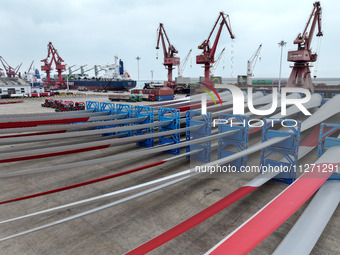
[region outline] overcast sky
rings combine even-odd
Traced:
[[[48,41],[52,42],[67,65],[88,65],[112,63],[115,55],[123,60],[126,68],[133,78],[137,79],[137,62],[136,57],[140,55],[140,79],[151,79],[151,70],[154,70],[154,79],[166,79],[167,73],[162,64],[163,57],[161,49],[158,53],[159,59],[156,59],[156,30],[162,21],[171,42],[177,49],[182,60],[192,47],[193,51],[183,76],[197,77],[203,75],[203,69],[195,63],[195,56],[202,52],[196,48],[207,38],[220,11],[229,14],[232,30],[236,37],[234,41],[234,60],[232,64],[232,41],[226,29],[223,29],[217,52],[226,46],[226,51],[215,73],[224,77],[235,77],[239,74],[245,74],[247,61],[262,42],[261,60],[257,64],[254,71],[255,77],[278,77],[280,57],[279,41],[283,39],[287,42],[283,55],[282,77],[288,77],[290,72],[290,63],[286,61],[288,49],[297,49],[293,42],[298,33],[302,31],[312,10],[314,0],[287,0],[283,1],[261,0],[209,0],[174,0],[170,1],[150,0],[86,0],[58,1],[54,0],[44,1],[35,0],[27,1],[13,0],[11,1],[2,1],[0,7],[0,55],[4,57],[10,65],[15,66],[22,62],[21,72],[26,71],[33,59],[35,67],[40,68],[41,64],[40,60],[46,57]],[[339,77],[340,36],[339,32],[340,18],[339,14],[340,2],[335,0],[323,0],[321,4],[323,13],[322,28],[324,35],[321,42],[317,77]],[[313,50],[317,49],[318,39],[313,37]]]

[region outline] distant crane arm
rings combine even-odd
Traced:
[[[86,70],[84,70],[84,73],[88,72],[94,69],[94,67],[90,68]]]
[[[70,74],[72,74],[73,73],[72,68],[76,66],[77,65],[73,65],[68,67],[69,73]]]
[[[210,76],[214,76],[215,70],[216,70],[223,55],[225,50],[225,49],[224,47],[218,56],[216,60],[213,64],[210,69]]]
[[[297,50],[288,51],[288,56],[287,60],[294,63],[292,71],[288,79],[286,87],[303,87],[309,89],[312,93],[314,90],[314,86],[311,78],[310,63],[317,61],[317,53],[312,53],[311,48],[311,44],[314,33],[315,32],[316,24],[318,25],[318,33],[315,35],[318,37],[323,36],[321,29],[321,15],[322,11],[320,3],[318,1],[313,4],[313,9],[309,17],[306,25],[304,29],[302,35],[300,32],[297,37],[293,43],[298,45]]]
[[[323,36],[323,34],[321,30],[321,14],[322,14],[320,2],[316,2],[312,5],[314,6],[312,11],[309,17],[303,32],[302,35],[300,32],[294,41],[294,44],[298,44],[300,49],[305,48],[306,50],[310,50],[311,43],[314,32],[315,31],[316,23],[318,23],[318,32],[315,36]],[[310,28],[309,32],[307,32],[309,26]]]
[[[256,51],[251,57],[248,61],[249,64],[250,62],[252,70],[254,69],[260,54],[262,48],[262,44],[261,43]]]
[[[34,60],[33,60],[27,72],[28,73],[29,73],[31,69],[34,62]]]
[[[213,65],[215,69],[217,68],[222,57],[224,53],[226,48],[224,47],[218,56],[214,64]]]
[[[8,73],[10,71],[10,67],[6,61],[2,56],[0,56],[0,60],[4,68],[6,73]]]
[[[258,48],[248,61],[247,64],[247,86],[252,85],[252,78],[254,75],[253,76],[253,71],[254,69],[260,54],[262,48],[262,44],[260,44]]]
[[[14,70],[15,73],[17,73],[22,65],[22,62],[21,64],[17,66]]]
[[[230,35],[231,39],[234,39],[234,36],[231,30],[230,24],[229,25],[228,23],[223,12],[221,12],[218,21],[221,18],[222,21],[221,21],[219,29],[217,35],[210,53],[210,57],[214,58],[213,57],[216,51],[219,40],[223,26],[224,23]],[[229,16],[228,14],[227,16],[229,23],[230,23]]]
[[[69,74],[73,74],[77,71],[80,70],[82,66],[80,66],[81,67],[74,69],[76,70],[71,71],[73,72]]]
[[[84,67],[88,66],[86,65],[88,64],[84,65],[80,67],[81,71],[81,74],[84,75],[85,71],[84,72]]]
[[[185,69],[190,55],[192,51],[192,49],[190,49],[183,62],[179,67],[178,70],[178,76],[181,77],[182,77],[183,73]]]
[[[211,65],[215,62],[214,58],[217,47],[223,26],[225,25],[230,35],[231,39],[232,39],[236,38],[232,32],[230,24],[229,16],[224,14],[225,13],[221,12],[220,13],[217,20],[214,25],[212,30],[209,35],[209,37],[205,40],[204,40],[202,44],[198,46],[198,48],[203,50],[202,54],[196,56],[196,63],[199,64],[204,64],[204,72],[205,82],[209,82],[210,78],[210,69]],[[210,39],[216,27],[219,22],[220,22],[219,28],[217,32],[216,37],[214,41],[213,45],[210,49]]]
[[[178,53],[178,52],[172,44],[171,44],[169,39],[164,28],[163,24],[161,22],[160,25],[158,29],[158,36],[156,49],[159,49],[159,44],[161,39],[162,43],[162,44],[164,56],[166,58],[173,57],[174,55],[174,54]],[[166,38],[166,40],[168,45],[168,49],[167,49],[165,41]]]
[[[22,63],[15,68],[14,68],[7,63],[5,59],[1,56],[0,55],[0,60],[5,70],[7,76],[10,77],[15,77],[15,74],[16,76],[18,72],[22,64]]]
[[[163,24],[161,23],[159,28],[158,29],[158,35],[156,49],[160,49],[159,48],[160,39],[162,43],[163,53],[164,57],[167,57],[167,53],[164,37],[163,30],[164,32]]]

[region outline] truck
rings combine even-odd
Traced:
[[[155,96],[152,94],[143,94],[143,96],[142,94],[143,100],[148,101],[155,101]]]
[[[74,110],[80,111],[81,110],[85,110],[85,103],[83,102],[75,102]]]
[[[112,101],[122,101],[137,102],[142,101],[143,97],[141,94],[122,93],[121,93],[111,93],[110,95],[109,93],[108,99]]]
[[[108,96],[109,100],[114,101],[132,101],[131,94],[119,93],[113,93]]]
[[[43,104],[41,104],[42,107],[46,107],[50,108],[53,107],[54,103],[54,100],[51,98],[47,98]]]
[[[32,97],[43,97],[50,96],[54,96],[54,93],[52,92],[33,92],[35,93],[30,93],[29,96]]]
[[[73,109],[73,107],[71,103],[69,102],[64,102],[62,103],[61,103],[59,107],[54,110],[57,112],[61,112],[72,111]]]

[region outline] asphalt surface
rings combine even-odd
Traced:
[[[0,254],[12,255],[21,254],[123,254],[153,238],[216,202],[252,179],[256,174],[217,178],[193,178],[136,199],[87,216],[19,237],[0,242]],[[278,194],[286,188],[287,184],[275,181],[270,181],[245,197],[209,219],[150,253],[151,254],[203,254],[259,210]],[[192,164],[186,157],[135,173],[83,187],[9,204],[0,205],[0,220],[7,219],[110,192],[149,181],[188,169]],[[119,172],[171,157],[172,155],[164,153],[159,154],[126,161],[122,160],[79,168],[75,168],[49,173],[4,179],[0,180],[0,201],[60,187]],[[134,144],[126,145],[100,150],[21,162],[0,164],[1,173],[28,169],[98,158],[125,152],[132,152],[141,148]],[[117,199],[108,199],[74,208],[1,225],[0,230],[0,238],[42,225],[110,202]],[[311,254],[340,254],[340,211],[338,207]],[[251,254],[271,254],[289,231],[308,204],[308,202],[250,253]],[[0,105],[0,114],[53,112],[54,110],[41,107],[42,99],[31,99],[19,104],[7,105]],[[0,152],[17,148],[49,147],[69,141],[49,141],[45,142],[0,147]],[[90,95],[66,98],[76,101],[109,101],[105,95]],[[260,152],[248,156],[248,165],[260,165]],[[298,164],[312,163],[317,159],[315,149]],[[260,135],[252,135],[249,145],[260,141]],[[73,139],[74,142],[83,142],[92,138]],[[217,152],[213,150],[212,160],[217,159]]]

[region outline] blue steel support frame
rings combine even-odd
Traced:
[[[105,102],[101,102],[100,104],[99,111],[102,112],[107,112],[108,115],[114,115],[115,113],[115,107],[114,103]],[[111,128],[115,126],[113,125],[108,125],[104,126],[99,126],[95,128],[97,129],[102,129]],[[113,133],[104,133],[106,134],[102,134],[102,136],[110,136],[115,134]],[[104,123],[105,123],[105,121],[101,122]]]
[[[165,126],[163,126],[159,127],[159,130],[160,134],[164,131],[179,129],[180,127],[180,113],[179,109],[165,108],[159,108],[158,111],[158,121],[162,122],[163,121],[171,121],[171,123]],[[159,136],[159,145],[167,144],[171,143],[172,144],[176,144],[180,142],[180,133],[177,133],[169,136],[171,137],[169,138],[163,136]],[[177,149],[172,149],[165,152],[176,155],[180,154],[180,148],[175,148]]]
[[[327,103],[329,99],[325,98],[325,93],[320,92],[316,93],[319,94],[323,97],[322,98],[321,106],[326,103]]]
[[[133,106],[129,104],[116,104],[116,114],[126,114],[126,116],[122,119],[126,119],[133,118]],[[119,133],[117,134],[126,134],[126,136],[132,136],[134,135],[134,131],[132,130],[128,131],[117,132]],[[134,123],[128,123],[126,124],[115,125],[118,127],[124,126],[128,126]]]
[[[108,112],[108,115],[114,115],[115,113],[115,104],[113,103],[105,102],[101,102],[100,105],[100,112]]]
[[[135,106],[135,117],[137,118],[142,117],[146,117],[146,119],[142,121],[138,122],[135,123],[135,125],[141,124],[154,123],[154,109],[153,107],[143,106]],[[135,143],[139,146],[146,147],[146,148],[153,147],[154,145],[154,138],[149,138],[142,141]],[[149,134],[154,133],[154,128],[152,127],[153,128],[148,128],[140,129],[136,130],[136,135],[142,135],[146,133]]]
[[[264,119],[264,123],[262,131],[262,142],[264,142],[275,137],[290,136],[290,137],[283,141],[275,144],[271,146],[265,148],[261,150],[260,168],[261,174],[264,170],[262,168],[271,166],[272,168],[279,167],[282,169],[289,169],[289,171],[284,171],[276,176],[275,180],[289,184],[296,180],[296,173],[298,157],[299,142],[300,138],[301,126],[301,122],[297,120],[297,125],[295,126],[296,122],[292,120],[276,119]],[[273,121],[278,122],[284,121],[285,125],[290,127],[288,128],[293,132],[284,131],[280,131],[272,129],[272,125]],[[285,162],[268,158],[274,154],[279,154],[283,156],[288,162]]]
[[[86,101],[86,110],[93,110],[93,112],[99,112],[100,110],[100,106],[99,102],[95,101]]]
[[[227,150],[231,144],[231,146],[236,147],[237,151],[242,151],[248,148],[249,132],[249,124],[248,126],[249,117],[244,115],[221,114],[219,117],[218,129],[219,133],[231,131],[238,131],[234,134],[229,136],[219,138],[218,147],[218,159],[220,159],[231,155],[235,153],[234,151]],[[240,158],[228,163],[228,164],[236,167],[238,172],[243,165],[244,168],[247,164],[247,156],[245,156]]]
[[[338,124],[324,123],[322,123],[320,127],[319,140],[317,155],[319,157],[323,156],[322,155],[326,150],[328,148],[336,146],[340,146],[340,138],[332,137],[326,137],[330,134],[338,130],[340,130],[340,125]],[[338,173],[333,173],[328,180],[340,180],[340,174]],[[331,128],[325,132],[324,133],[325,128],[326,127]]]
[[[186,112],[186,127],[190,127],[198,125],[204,125],[196,130],[190,130],[186,132],[186,140],[188,141],[204,137],[211,136],[211,131],[212,115],[209,111],[206,115],[202,115],[200,111],[194,111],[190,110]],[[202,149],[204,150],[187,157],[196,161],[203,162],[207,163],[211,161],[211,141],[206,141],[208,142],[203,142],[199,144],[190,145],[186,147],[186,153],[195,150]],[[194,119],[194,118],[200,116],[200,120]]]

